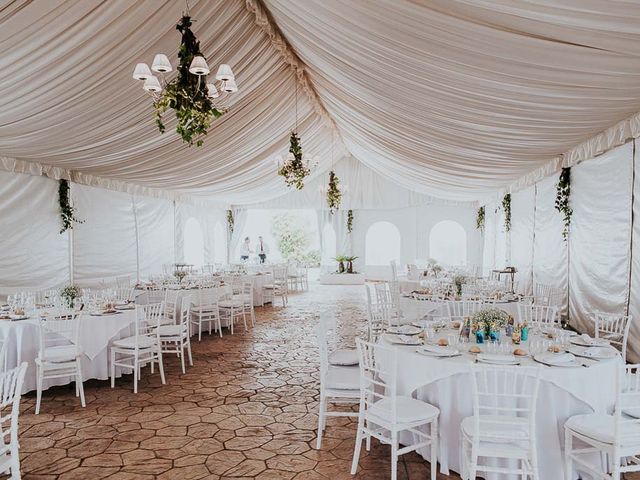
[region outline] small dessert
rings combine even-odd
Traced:
[[[455,329],[459,329],[461,325],[462,324],[458,321],[454,321],[451,325],[452,328]]]

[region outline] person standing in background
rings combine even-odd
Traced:
[[[249,257],[252,252],[250,246],[250,238],[246,236],[240,250],[240,260],[244,262],[244,261],[248,261]]]
[[[268,245],[264,241],[262,236],[258,236],[258,243],[257,250],[256,250],[260,260],[260,263],[264,264],[266,260],[269,249]]]

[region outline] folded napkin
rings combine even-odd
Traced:
[[[512,354],[497,354],[481,353],[476,357],[480,360],[493,363],[513,363],[517,361],[516,357]]]
[[[422,350],[432,353],[441,354],[447,354],[454,355],[458,353],[458,350],[450,346],[443,346],[430,344],[426,344],[422,346]]]
[[[417,337],[413,336],[402,335],[398,335],[397,337],[402,343],[409,344],[415,344],[420,341]]]
[[[575,356],[570,353],[561,353],[545,352],[536,357],[542,362],[554,365],[559,365],[571,363],[575,363]]]
[[[406,335],[414,335],[420,333],[420,328],[410,325],[401,325],[403,326],[394,327],[390,328],[389,331],[394,333]]]
[[[591,337],[587,334],[582,334],[581,336],[580,334],[580,339],[587,345],[608,345],[608,343],[606,340],[598,338],[593,338]]]
[[[614,356],[612,349],[607,347],[589,347],[582,350],[582,355],[585,357],[601,358],[610,356]]]

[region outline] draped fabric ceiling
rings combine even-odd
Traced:
[[[474,201],[531,176],[538,170],[558,166],[560,155],[640,110],[640,4],[632,0],[372,0],[190,0],[190,13],[195,20],[194,31],[213,70],[223,62],[233,67],[240,90],[231,100],[231,111],[216,121],[202,147],[187,147],[169,125],[164,135],[153,124],[151,100],[131,77],[136,62],[151,62],[155,53],[166,53],[175,66],[180,36],[174,27],[186,5],[176,0],[38,0],[17,0],[0,7],[0,169],[71,178],[82,183],[121,189],[148,189],[232,204],[251,204],[270,200],[288,192],[275,170],[273,157],[286,152],[289,133],[295,121],[295,86],[298,81],[299,130],[305,152],[322,158],[316,177],[330,169],[332,137],[336,139],[335,160],[348,153],[369,170],[418,194],[447,200]]]

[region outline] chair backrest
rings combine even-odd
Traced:
[[[530,325],[541,327],[548,326],[552,326],[558,323],[557,307],[544,305],[529,305],[518,303],[517,307],[518,309],[518,320],[520,324],[526,323]]]
[[[217,306],[218,301],[220,293],[218,288],[212,287],[214,288],[200,288],[198,291],[198,295],[192,297],[192,305],[200,307],[200,308],[213,307]]]
[[[189,318],[191,305],[191,301],[192,295],[187,295],[182,298],[180,313],[180,323],[183,327],[188,329],[189,325]]]
[[[465,316],[470,316],[479,311],[484,307],[483,301],[465,300],[461,300],[459,301],[449,301],[444,303],[448,306],[448,313],[452,320],[462,320]]]
[[[0,373],[4,373],[5,372],[7,368],[8,352],[8,343],[9,343],[7,338],[4,338],[0,339]]]
[[[388,404],[388,413],[385,418],[390,423],[397,423],[397,349],[382,344],[370,342],[357,338],[356,343],[359,357],[361,406],[364,406],[365,416],[372,406],[379,401],[386,400],[385,412]]]
[[[391,280],[392,282],[396,282],[398,281],[398,277],[397,266],[395,260],[391,260],[390,262],[391,272]]]
[[[376,337],[375,333],[388,324],[388,322],[384,314],[384,310],[372,301],[371,288],[370,284],[365,286],[367,302],[366,307],[367,311],[368,331],[368,340],[373,341]]]
[[[632,322],[632,317],[623,315],[611,314],[600,312],[594,313],[595,331],[595,337],[605,339],[620,349],[622,353],[624,362],[626,362],[626,353],[629,330]]]
[[[326,325],[321,321],[319,316],[317,316],[318,323],[315,328],[316,338],[317,345],[319,350],[320,370],[320,379],[321,385],[324,384],[329,365],[328,356],[328,341],[327,336]]]
[[[526,425],[527,439],[535,441],[535,419],[536,405],[539,389],[541,368],[537,367],[478,365],[471,364],[473,406],[475,429],[479,434],[474,436],[474,441],[486,440],[507,442],[515,440],[525,440],[522,436],[522,429],[512,430],[504,427],[510,424],[517,423]]]
[[[616,406],[614,412],[615,423],[614,436],[614,448],[619,448],[623,445],[637,445],[640,441],[640,364],[630,364],[628,365],[620,365],[618,369],[617,382],[617,393]]]
[[[159,330],[158,328],[162,322],[164,314],[164,302],[141,305],[136,305],[135,316],[135,339],[134,348],[138,350],[141,337],[154,337],[159,338]]]
[[[4,473],[14,465],[12,455],[18,455],[18,426],[19,406],[23,382],[28,363],[24,362],[19,367],[0,373],[0,470]],[[18,478],[19,472],[10,472],[15,475],[10,478]]]
[[[391,319],[396,311],[391,298],[391,293],[389,289],[389,284],[385,282],[374,283],[374,288],[376,295],[376,308],[379,309],[388,327],[391,326]]]
[[[250,281],[244,281],[242,284],[242,297],[245,304],[249,304],[252,305],[253,303],[253,283]]]
[[[46,355],[46,350],[54,347],[66,345],[74,345],[77,351],[80,351],[79,338],[81,316],[73,311],[68,314],[59,314],[56,316],[47,317],[40,320],[39,329],[39,350],[38,357],[43,360]]]

